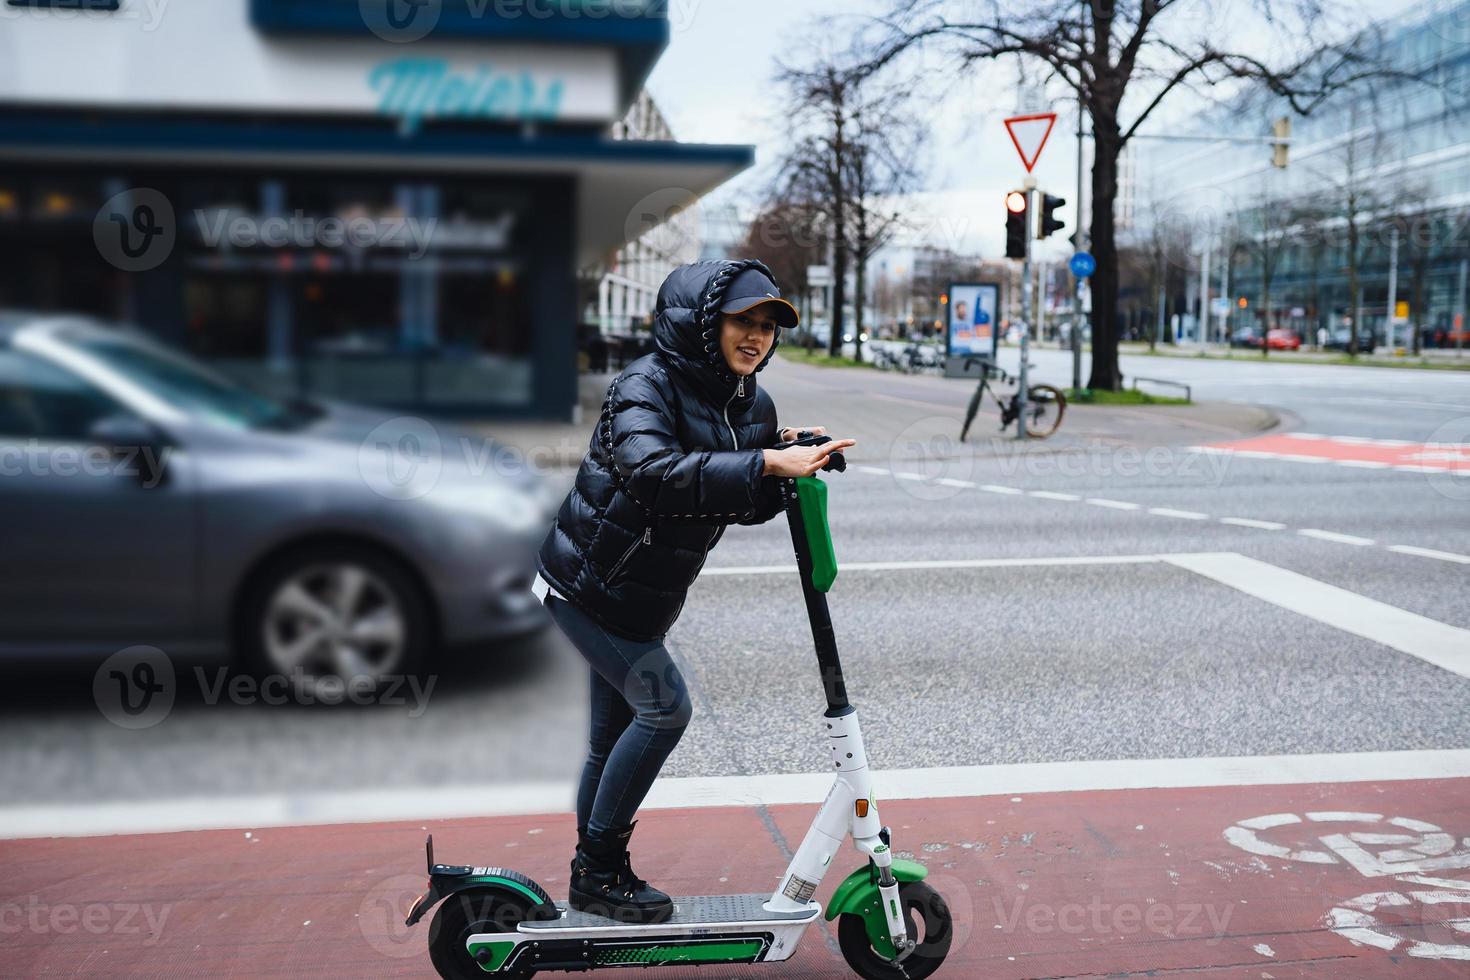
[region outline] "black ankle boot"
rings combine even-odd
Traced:
[[[656,923],[666,921],[673,914],[673,904],[669,896],[636,876],[632,870],[627,844],[637,820],[627,825],[611,828],[601,837],[590,836],[579,829],[579,846],[573,862],[568,904],[571,908],[628,923]]]

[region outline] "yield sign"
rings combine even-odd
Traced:
[[[1048,138],[1056,119],[1056,113],[1042,113],[1017,116],[1005,119],[1004,123],[1028,173],[1032,170]]]

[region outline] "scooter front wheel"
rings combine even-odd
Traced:
[[[432,920],[429,936],[429,948],[431,961],[439,975],[447,980],[473,980],[485,977],[487,972],[467,949],[466,942],[471,935],[497,932],[514,933],[519,922],[525,919],[529,912],[529,906],[493,889],[468,889],[446,897]],[[530,978],[535,971],[530,970],[496,971],[494,977]]]
[[[943,962],[950,948],[953,936],[951,913],[940,894],[923,881],[912,881],[899,884],[899,897],[909,937],[917,946],[900,964],[879,953],[871,944],[864,919],[857,914],[847,913],[840,916],[838,926],[839,946],[850,968],[866,980],[919,980],[934,973]]]

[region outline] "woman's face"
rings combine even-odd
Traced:
[[[737,375],[751,375],[764,359],[774,343],[778,322],[768,308],[769,304],[761,304],[741,313],[723,314],[720,335],[721,350],[728,365]]]

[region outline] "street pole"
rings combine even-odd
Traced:
[[[1221,260],[1219,277],[1220,281],[1219,289],[1220,297],[1225,301],[1224,312],[1222,313],[1220,335],[1219,339],[1228,346],[1229,340],[1229,305],[1228,300],[1230,293],[1229,274],[1230,258],[1228,249],[1221,249],[1224,253]]]
[[[1200,310],[1197,322],[1197,336],[1202,347],[1206,341],[1206,326],[1208,322],[1209,280],[1212,241],[1207,233],[1201,259],[1200,276],[1200,291],[1199,296]]]
[[[1457,296],[1457,304],[1458,310],[1457,321],[1454,325],[1456,340],[1456,357],[1462,356],[1464,335],[1467,324],[1467,302],[1466,298],[1467,278],[1467,267],[1470,267],[1470,260],[1462,259],[1459,269],[1459,276]]]
[[[1399,232],[1396,225],[1391,229],[1390,242],[1390,261],[1387,303],[1387,316],[1386,345],[1391,355],[1396,346],[1396,300],[1398,265]]]
[[[1023,440],[1027,438],[1025,423],[1029,347],[1028,338],[1033,308],[1033,265],[1032,258],[1036,208],[1039,196],[1036,190],[1036,179],[1028,176],[1023,185],[1027,200],[1025,239],[1026,244],[1022,280],[1022,310],[1020,334],[1020,345],[1019,386],[1016,398],[1018,410],[1016,421],[1017,427],[1016,440]]]
[[[1083,277],[1074,276],[1074,314],[1072,330],[1072,390],[1081,391],[1081,361],[1083,334],[1085,326],[1082,307],[1084,283]],[[1076,207],[1076,227],[1074,233],[1074,252],[1083,251],[1083,173],[1084,159],[1083,140],[1084,134],[1083,103],[1079,96],[1078,101],[1077,134],[1077,178]],[[1083,0],[1082,9],[1084,18],[1087,3]]]

